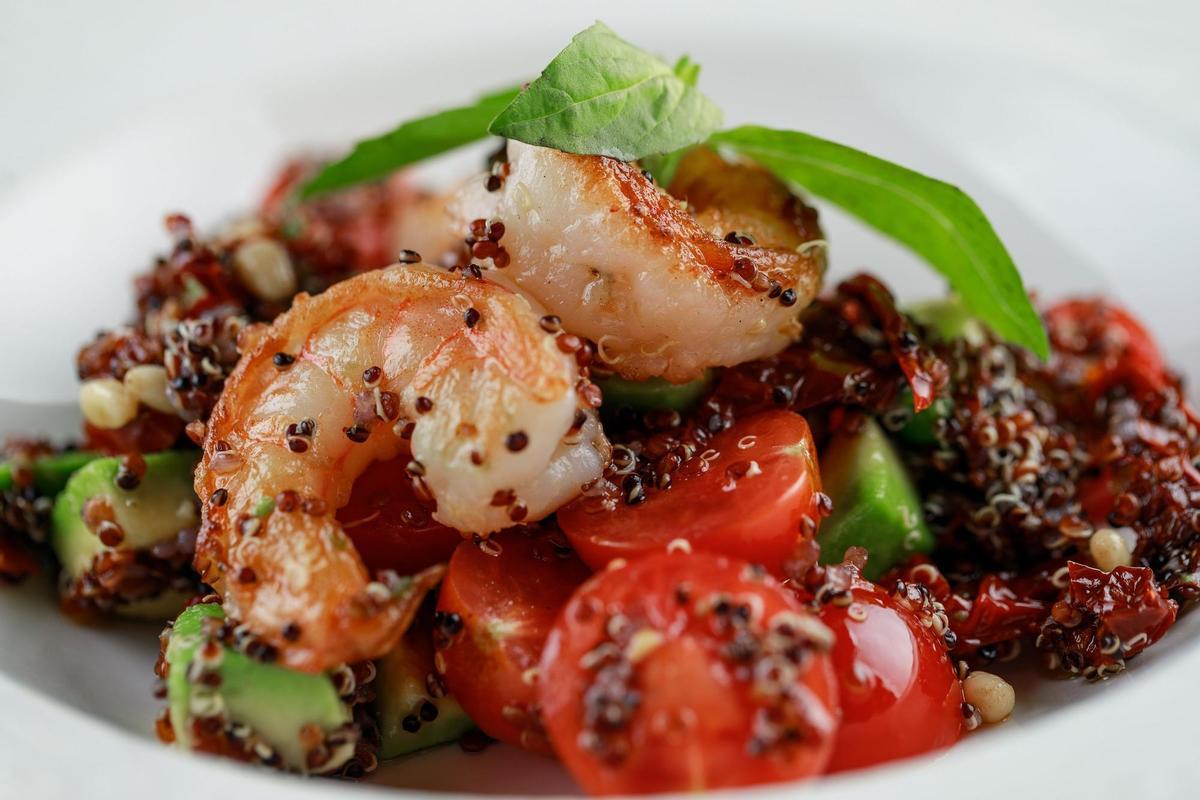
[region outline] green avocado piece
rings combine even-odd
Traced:
[[[134,490],[122,490],[115,481],[122,459],[114,457],[93,459],[74,473],[56,499],[51,515],[50,543],[70,581],[77,581],[91,568],[97,555],[106,550],[141,550],[176,537],[181,530],[199,525],[200,517],[193,488],[193,472],[199,453],[174,451],[145,455],[146,473]],[[122,542],[111,549],[88,527],[83,518],[85,506],[94,499],[106,500],[123,534]],[[117,608],[122,616],[165,619],[180,607],[190,593],[169,591],[160,596]]]
[[[820,460],[824,489],[833,501],[833,514],[821,524],[818,534],[822,563],[839,563],[850,546],[864,547],[870,555],[863,575],[872,581],[914,552],[929,552],[933,546],[933,538],[924,521],[920,499],[894,447],[873,418],[866,418],[858,432],[836,434]]]
[[[199,513],[193,487],[193,473],[199,453],[185,452],[164,452],[145,456],[146,473],[136,488],[128,491],[118,487],[115,481],[121,462],[118,457],[102,458],[91,461],[73,474],[56,500],[51,516],[51,544],[66,572],[76,579],[90,568],[95,556],[107,548],[83,521],[85,504],[98,497],[107,500],[115,520],[125,536],[118,549],[144,549],[176,536],[181,529],[199,524]]]
[[[969,311],[959,296],[952,294],[943,298],[926,301],[917,304],[906,309],[907,313],[916,320],[931,329],[935,336],[944,340],[963,338],[970,344],[977,346],[983,343],[986,337],[983,325]]]
[[[948,340],[961,338],[974,346],[982,345],[986,338],[983,326],[967,309],[965,305],[957,295],[950,295],[944,298],[922,302],[908,309],[907,313],[916,320],[929,328],[937,339]],[[944,394],[937,397],[931,406],[919,413],[912,414],[913,396],[910,388],[906,387],[898,395],[890,415],[895,419],[908,419],[900,427],[889,426],[903,443],[921,447],[929,447],[936,444],[935,427],[938,420],[949,416],[952,407],[950,401]]]
[[[67,451],[60,453],[35,459],[31,465],[33,475],[34,487],[40,495],[52,497],[62,491],[71,475],[89,462],[98,458],[100,454],[84,451]],[[0,467],[0,490],[10,490],[13,486],[13,463],[2,463]]]
[[[441,691],[431,693],[429,676],[435,672],[432,633],[427,624],[415,623],[397,647],[377,663],[376,696],[375,707],[382,737],[380,757],[386,760],[458,739],[475,726],[454,697]],[[430,706],[436,711],[436,715],[425,707]]]
[[[913,395],[911,389],[907,386],[897,394],[892,410],[887,413],[892,420],[904,420],[900,428],[892,428],[899,439],[905,444],[921,447],[932,447],[937,443],[936,426],[938,421],[949,416],[952,409],[952,402],[943,395],[937,396],[929,407],[918,413],[913,413]]]
[[[601,389],[604,406],[610,408],[626,407],[638,411],[658,409],[688,410],[704,395],[714,380],[714,371],[708,370],[703,377],[687,383],[675,384],[658,377],[640,381],[632,381],[617,376],[598,378],[594,381]]]
[[[305,772],[306,750],[301,741],[301,729],[313,723],[328,733],[353,721],[350,708],[340,697],[328,674],[308,674],[257,661],[229,647],[220,644],[219,662],[209,668],[220,676],[220,683],[215,687],[193,682],[189,676],[197,651],[211,640],[205,630],[206,619],[224,619],[224,612],[216,602],[192,605],[180,614],[172,627],[166,651],[168,700],[176,744],[185,750],[192,747],[192,722],[194,710],[220,708],[229,722],[248,726],[256,736],[271,747],[287,768]]]

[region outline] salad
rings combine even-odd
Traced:
[[[1100,297],[1035,304],[982,210],[958,188],[838,143],[759,125],[725,128],[719,107],[698,89],[699,66],[686,56],[670,66],[597,23],[576,36],[533,81],[403,124],[331,161],[300,157],[285,166],[257,209],[209,232],[177,213],[165,218],[172,247],[134,280],[137,315],[84,344],[77,355],[83,435],[67,449],[34,438],[8,441],[0,469],[0,580],[56,579],[63,612],[89,625],[118,616],[165,623],[151,681],[163,702],[156,735],[173,746],[308,775],[361,779],[385,761],[451,742],[472,753],[498,741],[559,760],[589,794],[692,791],[807,779],[939,751],[1020,711],[1006,671],[1033,658],[1052,676],[1106,681],[1161,638],[1200,591],[1200,421],[1146,328],[1127,311]],[[866,273],[832,284],[816,203],[829,201],[919,253],[949,284],[946,296],[902,307],[882,278]],[[492,136],[496,146],[478,172],[449,187],[417,187],[405,167]]]

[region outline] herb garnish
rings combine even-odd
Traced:
[[[488,124],[517,97],[521,88],[511,88],[486,95],[473,104],[455,108],[405,122],[386,134],[358,142],[349,155],[328,165],[301,190],[301,198],[306,199],[315,195],[385,177],[400,168],[474,142],[488,136]]]
[[[950,282],[970,311],[1002,338],[1025,347],[1045,358],[1049,350],[1044,326],[1029,299],[1013,261],[981,209],[968,195],[958,188],[855,149],[803,133],[749,125],[715,134],[710,141],[754,160],[780,177],[832,202],[919,254]]]
[[[693,86],[699,68],[682,58],[679,73],[654,56],[624,41],[599,21],[574,37],[569,45],[555,57],[538,78],[491,123],[490,132],[508,138],[573,153],[609,156],[627,161],[669,152],[704,141],[723,122],[720,110]]]
[[[971,312],[1000,336],[1045,358],[1049,349],[1044,327],[1026,292],[1013,261],[980,208],[961,189],[852,148],[803,133],[751,125],[718,132],[722,112],[695,87],[700,67],[685,56],[672,66],[621,39],[599,21],[577,35],[527,88],[489,94],[477,103],[409,121],[385,135],[360,142],[346,158],[329,165],[301,191],[304,197],[382,177],[398,168],[494,134],[571,153],[609,156],[628,161],[639,160],[661,185],[667,186],[684,151],[704,141],[754,160],[780,177],[836,204],[925,258],[960,294]]]

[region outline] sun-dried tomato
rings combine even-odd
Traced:
[[[112,429],[101,429],[89,423],[84,423],[83,449],[91,450],[111,455],[120,455],[130,453],[151,453],[169,449],[180,440],[185,424],[182,419],[142,406],[133,420],[120,428]]]
[[[1066,593],[1052,608],[1042,627],[1036,643],[1038,648],[1050,654],[1052,665],[1089,678],[1097,678],[1124,668],[1126,659],[1135,655],[1158,640],[1175,621],[1178,605],[1161,590],[1150,568],[1119,566],[1108,572],[1071,561],[1068,567],[1068,587]]]
[[[1013,640],[1036,632],[1059,593],[1042,569],[1030,576],[987,574],[977,582],[965,583],[953,588],[947,579],[928,558],[919,555],[903,567],[892,571],[881,582],[886,588],[897,580],[925,586],[933,597],[943,604],[957,640],[954,650],[958,656],[972,655],[982,649]]]
[[[844,302],[844,315],[855,326],[864,325],[881,330],[896,361],[906,378],[914,396],[914,411],[919,412],[929,407],[939,392],[945,388],[948,378],[948,366],[929,349],[924,347],[908,319],[896,307],[894,298],[890,292],[878,279],[866,274],[860,274],[838,285],[838,294],[851,298]],[[870,312],[864,316],[854,307],[853,298],[860,300]]]
[[[906,381],[912,387],[917,410],[927,407],[946,384],[947,366],[921,339],[918,333],[897,309],[891,293],[876,279],[867,275],[859,275],[839,284],[833,294],[816,299],[800,316],[804,332],[801,340],[773,357],[732,367],[724,372],[715,395],[732,399],[740,415],[773,406],[804,412],[836,406],[850,406],[880,413],[888,408]]]
[[[1046,313],[1048,332],[1056,355],[1053,362],[1070,371],[1072,381],[1084,389],[1091,400],[1097,399],[1116,386],[1130,386],[1138,393],[1153,393],[1161,390],[1171,383],[1167,368],[1156,344],[1146,329],[1130,314],[1105,299],[1075,299],[1054,305]]]

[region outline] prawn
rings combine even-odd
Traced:
[[[249,329],[242,356],[209,419],[195,485],[205,509],[195,562],[206,581],[223,593],[226,612],[279,650],[282,664],[306,672],[382,655],[393,646],[408,625],[421,593],[408,580],[373,581],[334,513],[348,501],[355,479],[369,464],[412,452],[407,468],[395,475],[436,505],[435,519],[462,532],[482,535],[552,513],[600,475],[611,451],[588,399],[593,396],[574,354],[564,350],[562,336],[527,299],[489,280],[415,263],[362,274],[313,297],[303,295],[268,327]],[[438,575],[421,574],[419,590]]]
[[[683,158],[669,192],[661,189],[635,165],[600,156],[579,156],[510,140],[507,173],[502,182],[472,179],[448,206],[447,212],[460,231],[471,230],[466,240],[477,259],[491,259],[495,279],[514,285],[560,317],[567,331],[594,339],[607,366],[631,380],[659,376],[676,383],[696,379],[709,367],[732,365],[776,354],[799,335],[798,313],[817,293],[824,268],[823,242],[814,212],[770,174],[755,165],[729,162],[707,148],[696,148]]]

